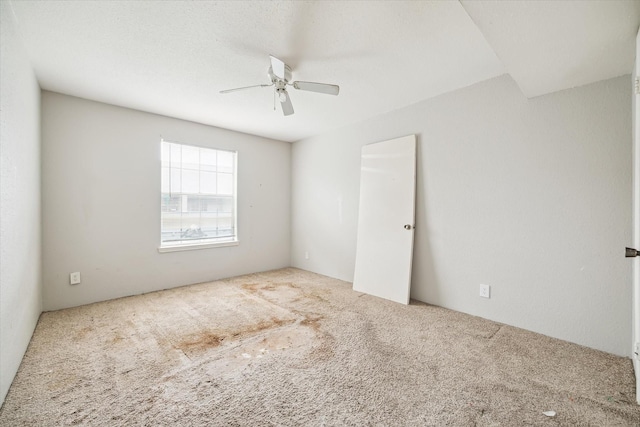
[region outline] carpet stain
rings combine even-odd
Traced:
[[[308,289],[304,290],[299,286],[290,282],[270,282],[266,283],[246,283],[240,286],[245,290],[250,293],[273,303],[281,302],[292,303],[297,303],[306,300],[310,302],[317,301],[327,303],[327,299],[321,295],[318,291]],[[326,291],[321,293],[326,294]]]
[[[119,342],[124,340],[124,338],[119,334],[114,334],[112,338],[109,340],[107,344],[116,344]]]
[[[204,350],[217,347],[221,345],[226,340],[240,339],[242,337],[255,334],[267,330],[284,326],[295,322],[295,319],[283,319],[272,317],[271,319],[261,321],[256,323],[245,325],[237,329],[229,331],[220,331],[216,332],[210,331],[203,331],[189,336],[178,342],[174,347],[186,352],[196,350]]]
[[[86,337],[89,332],[95,331],[93,327],[87,326],[89,327],[84,327],[78,331],[76,333],[73,339],[77,342],[82,340]]]
[[[316,315],[318,316],[308,316],[304,318],[304,319],[300,321],[300,325],[307,326],[311,328],[316,331],[319,331],[320,327],[320,323],[324,318],[324,316]]]
[[[294,323],[296,321],[293,319],[280,319],[275,317],[271,317],[271,319],[259,322],[255,324],[247,326],[233,333],[233,337],[241,335],[250,334],[263,331],[269,329],[286,325]]]
[[[182,350],[190,350],[195,348],[202,349],[210,348],[219,346],[221,344],[225,337],[208,331],[203,332],[195,335],[190,338],[180,342],[175,347]]]
[[[275,283],[271,282],[272,283],[260,283],[262,284],[254,283],[247,283],[242,285],[243,289],[252,293],[255,293],[261,291],[275,291],[284,288],[298,289],[300,287],[290,282]]]

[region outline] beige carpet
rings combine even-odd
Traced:
[[[564,425],[623,426],[640,425],[640,407],[634,403],[634,376],[630,360],[453,311],[418,303],[404,306],[351,291],[351,284],[295,269],[283,269],[42,314],[19,371],[0,411],[0,426],[90,425],[95,426],[139,425],[196,426],[273,425],[294,426],[359,426],[442,425],[465,426]],[[555,417],[544,416],[543,411],[556,411]]]

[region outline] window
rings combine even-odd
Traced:
[[[236,152],[198,147],[161,140],[161,248],[196,248],[237,243],[236,188]]]

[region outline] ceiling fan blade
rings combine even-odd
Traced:
[[[271,67],[274,75],[281,79],[285,79],[285,63],[281,60],[277,58],[272,55],[270,55],[271,63]]]
[[[279,95],[280,95],[284,94],[286,98],[283,101],[280,97],[282,110],[284,115],[287,116],[294,114],[294,110],[291,101],[290,97],[286,90],[281,90],[283,91],[279,91]]]
[[[273,82],[272,84],[265,84],[255,85],[230,89],[220,91],[219,93],[224,94],[237,91],[253,88],[260,87],[268,87],[273,86]]]
[[[339,95],[339,87],[338,85],[310,82],[296,81],[292,83],[295,89],[327,94],[334,95]]]

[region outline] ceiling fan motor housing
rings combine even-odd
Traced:
[[[268,70],[268,76],[272,83],[276,84],[276,88],[283,88],[290,81],[292,76],[291,69],[288,65],[285,64],[284,80],[274,74],[272,67],[270,66]]]

